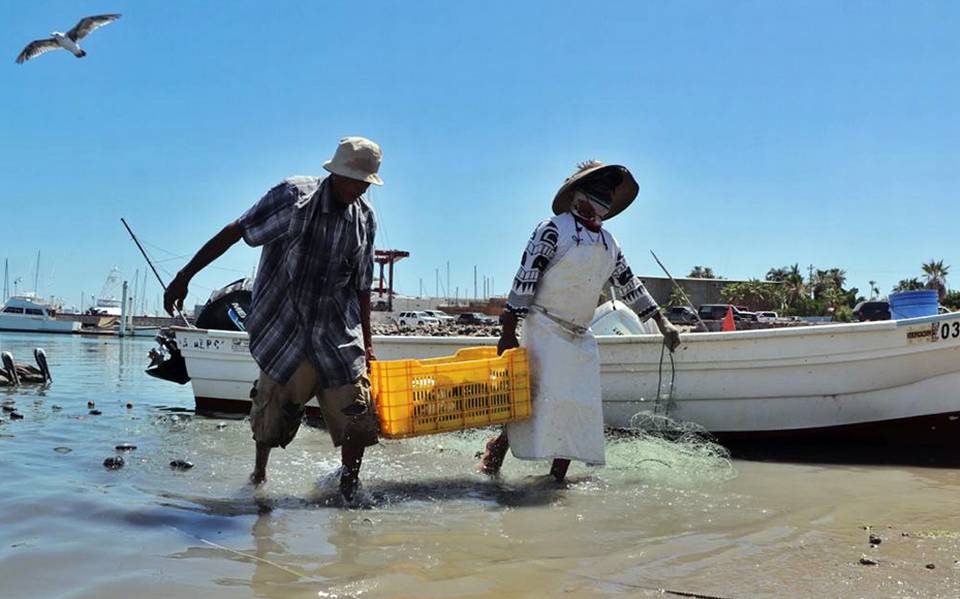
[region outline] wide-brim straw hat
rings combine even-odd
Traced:
[[[382,152],[379,145],[369,139],[354,136],[342,138],[332,159],[323,164],[323,168],[330,172],[344,177],[377,185],[384,185],[378,173],[382,158]]]
[[[578,170],[572,175],[566,179],[554,198],[552,207],[554,214],[561,214],[569,211],[573,198],[573,193],[578,184],[597,176],[601,176],[607,171],[614,170],[621,174],[621,182],[613,191],[610,209],[604,217],[604,220],[609,220],[624,210],[632,203],[639,193],[639,186],[634,177],[626,167],[619,165],[606,165],[598,161],[593,160],[578,164]]]

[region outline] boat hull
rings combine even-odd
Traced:
[[[635,415],[665,408],[674,419],[697,423],[723,441],[822,439],[960,446],[960,321],[960,313],[904,320],[739,332],[689,334],[673,357],[673,367],[658,335],[598,336],[605,422],[611,427],[628,428]],[[175,333],[193,383],[198,410],[248,411],[250,390],[259,370],[251,358],[245,333],[177,328]],[[462,347],[496,344],[493,338],[453,337],[376,337],[373,343],[380,359],[450,355]]]
[[[0,331],[19,332],[62,333],[75,333],[80,330],[81,322],[61,321],[52,319],[34,318],[23,316],[12,316],[0,314]]]

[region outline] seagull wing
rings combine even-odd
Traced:
[[[43,53],[59,48],[61,47],[54,38],[33,41],[25,47],[16,59],[16,63],[20,64]]]
[[[112,22],[120,18],[121,14],[107,14],[87,17],[80,20],[66,35],[72,40],[76,42],[83,38],[96,29],[102,26]]]

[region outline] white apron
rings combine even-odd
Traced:
[[[599,359],[596,340],[589,328],[603,286],[613,272],[616,258],[607,246],[599,241],[571,246],[557,262],[549,266],[539,279],[534,302],[524,322],[521,345],[527,349],[530,361],[532,394],[532,416],[524,421],[508,424],[506,428],[510,447],[515,457],[528,460],[565,459],[581,461],[591,465],[603,465],[605,461]]]

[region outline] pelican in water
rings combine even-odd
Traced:
[[[35,40],[28,44],[17,57],[16,62],[20,64],[39,55],[49,51],[61,48],[71,52],[78,58],[86,57],[86,52],[79,47],[78,42],[94,30],[120,18],[121,14],[105,14],[82,18],[74,27],[64,34],[57,31],[51,32],[51,38]]]
[[[42,348],[35,348],[34,355],[37,366],[15,363],[10,352],[2,352],[1,356],[3,369],[0,373],[0,386],[18,386],[24,384],[45,384],[53,381],[49,369],[45,352]]]

